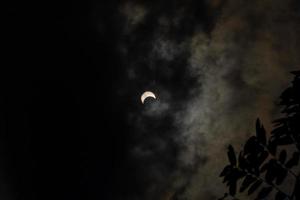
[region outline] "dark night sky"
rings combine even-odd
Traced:
[[[110,25],[109,18],[105,23],[106,35],[98,35],[93,24],[93,20],[91,16],[92,2],[56,1],[49,2],[24,2],[20,4],[12,1],[7,7],[9,14],[6,19],[5,36],[5,59],[6,63],[1,70],[1,188],[0,193],[1,199],[11,200],[18,199],[113,199],[112,194],[116,184],[113,177],[119,171],[117,164],[121,163],[126,149],[126,137],[115,134],[121,130],[127,130],[123,115],[123,106],[116,102],[112,89],[116,87],[114,80],[120,76],[118,58],[115,52],[115,31]],[[99,11],[106,17],[113,11],[114,3],[99,5]],[[119,142],[123,140],[124,144]]]
[[[87,1],[9,2],[5,8],[8,12],[3,28],[4,58],[0,73],[1,80],[0,91],[0,164],[0,198],[5,200],[34,199],[144,200],[180,198],[211,200],[221,196],[224,188],[217,176],[225,161],[224,148],[230,143],[241,145],[246,137],[252,132],[255,119],[260,115],[268,128],[270,120],[279,113],[273,106],[282,89],[286,88],[291,78],[289,71],[299,68],[300,23],[299,4],[294,0],[283,1],[256,0],[252,2],[229,0],[199,1],[189,0],[185,1]],[[144,106],[139,101],[142,91],[151,89],[158,95],[159,101],[148,101]]]

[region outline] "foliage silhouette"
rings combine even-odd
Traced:
[[[256,122],[256,135],[249,138],[246,142],[242,150],[237,154],[230,144],[228,148],[228,154],[229,164],[225,166],[219,177],[223,177],[223,181],[228,187],[228,192],[219,200],[228,199],[238,199],[238,193],[244,193],[247,195],[255,195],[257,200],[268,198],[278,200],[300,200],[300,172],[296,173],[297,167],[299,163],[300,153],[300,71],[291,72],[295,76],[290,87],[285,90],[281,95],[279,105],[283,107],[282,112],[284,117],[273,121],[274,127],[269,137],[268,137],[262,124],[258,118]],[[288,191],[283,187],[284,183],[292,180],[294,185],[292,191]]]

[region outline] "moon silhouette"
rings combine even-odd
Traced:
[[[141,102],[144,104],[145,99],[149,97],[156,99],[156,97],[154,93],[150,91],[145,91],[141,96]]]

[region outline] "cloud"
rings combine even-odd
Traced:
[[[147,13],[147,10],[140,4],[135,3],[131,2],[128,2],[120,6],[120,11],[126,18],[125,26],[126,28],[124,30],[129,33],[135,27],[142,23]]]
[[[191,199],[215,199],[217,195],[222,196],[224,188],[218,176],[226,161],[225,149],[229,142],[240,148],[246,137],[253,133],[255,118],[260,117],[269,131],[271,127],[270,121],[277,116],[279,110],[275,103],[282,90],[287,87],[290,80],[289,71],[299,68],[300,61],[298,55],[300,30],[297,25],[300,18],[290,5],[295,1],[265,0],[257,0],[249,2],[233,0],[228,0],[226,4],[221,1],[215,1],[212,5],[206,4],[211,12],[197,20],[197,7],[194,1],[189,1],[180,7],[170,7],[169,15],[157,9],[165,5],[157,3],[150,9],[145,6],[147,16],[140,18],[138,13],[134,15],[138,18],[143,20],[145,24],[149,23],[150,31],[147,41],[143,41],[141,32],[131,32],[132,41],[136,43],[142,41],[147,50],[140,49],[141,53],[131,55],[145,65],[137,65],[132,60],[128,60],[131,73],[143,75],[147,75],[147,70],[158,68],[159,74],[156,85],[166,96],[166,102],[162,103],[158,102],[142,111],[136,110],[129,114],[132,116],[130,123],[135,127],[138,134],[156,131],[148,137],[138,139],[132,152],[136,159],[138,164],[146,175],[147,183],[145,187],[149,188],[140,199],[169,199],[173,196],[184,197]],[[131,3],[131,7],[124,7],[129,18],[136,18],[127,13],[135,13],[136,8]],[[182,15],[175,20],[174,14],[180,11]],[[210,22],[209,28],[203,25],[205,20]],[[138,162],[147,157],[148,163]],[[135,75],[133,81],[139,81],[140,77]],[[217,16],[213,15],[214,9],[218,11]],[[123,46],[131,46],[130,41]],[[214,19],[201,19],[209,17]],[[160,98],[163,102],[164,95]]]

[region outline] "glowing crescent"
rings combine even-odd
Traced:
[[[141,99],[142,103],[144,104],[145,99],[149,97],[151,97],[155,99],[156,99],[156,97],[154,93],[150,91],[146,91],[142,94]]]

